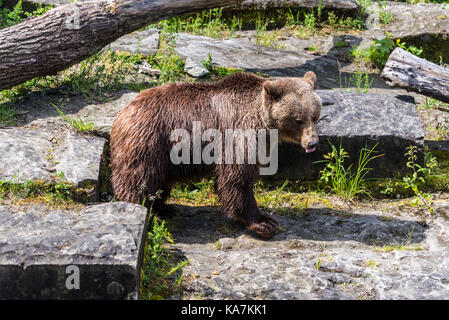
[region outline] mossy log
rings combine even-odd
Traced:
[[[449,69],[443,67],[416,56],[400,48],[396,48],[391,54],[381,74],[381,76],[390,87],[398,87],[424,95],[444,102],[449,103]]]
[[[0,30],[0,90],[7,89],[36,77],[54,74],[71,66],[94,54],[113,41],[122,36],[150,24],[169,17],[196,12],[205,9],[231,5],[241,2],[240,0],[129,0],[105,0],[101,1],[91,1],[65,5],[52,10],[41,16],[29,19],[19,24]]]

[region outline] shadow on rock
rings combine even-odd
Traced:
[[[281,229],[272,239],[264,242],[268,245],[274,241],[297,240],[332,241],[348,242],[353,241],[375,246],[392,245],[400,245],[418,243],[425,239],[425,233],[427,226],[417,221],[387,217],[378,212],[366,213],[354,213],[324,208],[325,209],[306,209],[299,215],[291,210],[292,215],[274,215],[275,219],[279,222]],[[218,207],[192,207],[177,205],[181,213],[171,220],[173,224],[173,233],[177,243],[213,243],[222,238],[237,238],[244,234],[256,239],[261,240],[256,234],[252,233],[239,224],[229,220]],[[289,208],[281,208],[285,213]]]
[[[107,120],[112,123],[114,116],[133,98],[136,93],[130,90],[110,91],[105,92],[101,98],[90,98],[79,93],[71,92],[66,92],[69,88],[55,88],[47,91],[43,94],[35,93],[29,93],[19,100],[8,106],[13,108],[16,112],[18,116],[15,126],[25,126],[29,125],[36,128],[43,127],[47,129],[54,127],[55,129],[60,128],[63,121],[58,113],[57,108],[71,118],[79,116],[84,120],[91,120],[96,124],[94,119]]]

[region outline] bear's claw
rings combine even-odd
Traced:
[[[262,221],[255,223],[250,224],[248,227],[249,230],[254,231],[264,238],[272,238],[275,233],[279,225],[277,221],[268,215],[262,214]]]

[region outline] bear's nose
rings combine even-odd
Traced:
[[[319,142],[320,141],[313,141],[308,144],[308,148],[313,148],[317,146]]]

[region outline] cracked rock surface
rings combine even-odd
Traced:
[[[0,164],[0,179],[9,182],[22,183],[29,180],[34,181],[39,180],[47,182],[55,181],[53,175],[63,172],[65,180],[78,186],[82,187],[89,183],[97,184],[98,182],[102,155],[105,142],[104,138],[78,134],[67,131],[60,136],[55,136],[50,132],[20,127],[16,128],[0,129]]]
[[[46,208],[43,204],[16,208],[0,206],[0,299],[136,299],[138,295],[140,271],[147,224],[147,209],[139,205],[121,202],[115,202],[88,206],[77,211],[63,211]],[[68,290],[66,283],[68,266],[76,266],[80,271],[80,286],[83,290]]]
[[[185,292],[184,296],[171,298],[196,299],[447,299],[449,295],[449,221],[445,215],[439,215],[426,221],[415,215],[403,212],[399,215],[383,210],[370,209],[343,211],[324,208],[305,209],[300,215],[274,215],[275,219],[280,223],[282,230],[269,241],[261,240],[238,225],[229,222],[219,210],[208,207],[199,208],[181,207],[182,214],[177,217],[175,236],[176,240],[175,251],[190,262],[183,271]],[[439,205],[444,211],[448,209],[448,202]]]

